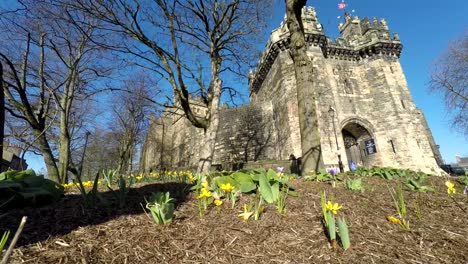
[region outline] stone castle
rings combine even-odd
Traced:
[[[413,169],[433,173],[440,173],[439,165],[442,161],[438,148],[434,141],[423,114],[414,104],[399,59],[403,47],[397,33],[391,34],[385,20],[352,17],[345,13],[345,21],[339,25],[341,36],[333,41],[326,36],[313,7],[305,7],[302,15],[309,56],[312,61],[313,89],[315,93],[323,162],[326,167],[338,167],[338,154],[347,171],[351,162],[364,166],[382,166]],[[220,123],[213,164],[224,169],[237,169],[241,163],[245,166],[269,166],[286,165],[291,154],[298,158],[302,155],[297,96],[295,84],[295,72],[289,52],[289,33],[284,21],[279,28],[273,30],[255,71],[249,72],[250,105],[233,108],[222,106]],[[185,168],[196,167],[203,130],[194,127],[176,111],[151,120],[150,129],[141,154],[141,168],[146,171],[174,167]],[[206,110],[194,100],[195,111],[201,114]]]

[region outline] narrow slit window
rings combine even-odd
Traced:
[[[395,145],[393,140],[391,140],[389,141],[392,147],[393,152],[396,153]]]

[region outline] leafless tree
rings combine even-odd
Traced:
[[[87,100],[96,93],[99,88],[94,86],[94,81],[107,74],[107,68],[101,64],[97,65],[96,60],[102,57],[101,49],[90,41],[94,31],[94,21],[88,18],[76,14],[46,1],[21,1],[25,8],[24,13],[12,13],[12,17],[8,21],[8,25],[11,29],[12,40],[26,36],[24,43],[17,43],[17,47],[25,47],[21,63],[17,62],[18,57],[13,50],[0,50],[0,57],[7,67],[6,75],[4,79],[4,89],[8,102],[6,108],[10,115],[27,123],[33,132],[35,141],[43,156],[47,169],[49,178],[59,182],[66,182],[68,170],[73,170],[71,166],[70,150],[73,128],[71,124],[76,109],[75,105],[78,100]],[[54,155],[51,138],[57,132],[57,155]],[[87,26],[76,27],[75,19],[87,21]],[[53,126],[56,119],[59,123],[57,127]]]
[[[137,150],[137,146],[141,144],[147,129],[151,110],[155,108],[151,98],[155,98],[157,89],[150,89],[151,82],[145,78],[140,76],[134,79],[126,81],[124,85],[132,91],[131,93],[127,92],[122,92],[114,94],[114,104],[112,112],[112,120],[111,129],[115,134],[118,144],[118,162],[117,169],[119,172],[129,174],[133,169],[133,161]]]
[[[318,129],[318,118],[315,105],[314,98],[316,98],[315,91],[310,87],[313,87],[312,72],[313,68],[312,63],[306,52],[307,46],[304,35],[304,29],[301,16],[302,9],[306,4],[308,0],[285,0],[286,6],[287,24],[290,34],[290,53],[294,63],[296,81],[298,105],[299,109],[299,118],[301,134],[302,160],[302,173],[307,172],[312,169],[316,171],[324,167],[321,150],[320,139],[320,135]]]
[[[452,124],[454,128],[458,130],[463,134],[468,137],[468,30],[462,37],[450,43],[447,51],[441,55],[432,68],[431,73],[429,87],[431,91],[441,93],[444,97],[444,99],[448,112],[452,114]]]
[[[268,17],[270,1],[246,0],[176,0],[172,1],[162,0],[147,1],[141,0],[61,0],[62,4],[92,15],[103,23],[101,29],[119,37],[120,42],[107,43],[107,47],[124,53],[127,58],[131,54],[135,63],[160,75],[172,88],[176,105],[180,105],[191,124],[204,130],[204,143],[200,153],[199,172],[206,172],[211,165],[219,122],[219,104],[223,86],[222,74],[227,71],[240,72],[238,65],[242,65],[243,57],[252,51],[252,42],[264,26],[264,19]],[[191,95],[199,97],[208,110],[204,116],[196,115],[191,106]]]

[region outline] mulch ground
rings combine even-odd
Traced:
[[[367,190],[363,193],[346,190],[341,182],[333,189],[329,184],[294,180],[293,185],[302,196],[287,198],[287,215],[279,215],[273,205],[268,206],[259,221],[250,220],[244,221],[237,216],[252,197],[243,196],[234,210],[225,202],[219,212],[214,207],[200,219],[195,194],[188,191],[189,186],[179,183],[156,183],[140,184],[134,187],[129,194],[126,207],[121,209],[108,205],[101,205],[96,209],[83,209],[81,197],[76,193],[69,193],[57,203],[42,208],[26,208],[0,213],[0,233],[7,229],[14,231],[23,215],[28,216],[28,221],[10,263],[257,263],[468,263],[468,195],[459,194],[449,197],[444,186],[444,178],[432,177],[428,181],[437,188],[437,193],[428,193],[404,191],[408,209],[410,231],[386,220],[387,215],[396,214],[388,188],[394,188],[400,184],[398,180],[386,180],[374,177],[362,179]],[[349,226],[352,248],[344,253],[341,247],[333,249],[328,242],[322,223],[322,214],[319,195],[320,190],[326,190],[327,195],[344,206],[339,214],[345,216]],[[158,227],[143,211],[144,197],[155,191],[169,191],[177,200],[177,209],[173,224]],[[108,201],[112,200],[110,192],[102,194]]]

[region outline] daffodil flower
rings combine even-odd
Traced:
[[[210,191],[204,188],[203,189],[202,187],[201,192],[198,197],[199,199],[204,198],[208,198],[212,196]]]
[[[194,176],[190,175],[189,176],[189,181],[191,182],[195,182],[196,180],[196,178]]]
[[[229,193],[235,189],[235,187],[229,183],[225,184],[221,184],[220,188],[227,193]]]
[[[445,184],[446,185],[448,189],[447,190],[448,194],[452,194],[456,193],[456,189],[454,187],[454,183],[450,182],[451,181],[446,181]]]
[[[244,204],[244,212],[238,215],[240,217],[244,219],[244,220],[248,220],[253,213],[254,212],[249,212],[247,208],[247,206],[248,205]]]
[[[330,211],[335,215],[338,213],[338,209],[339,210],[343,207],[337,203],[333,204],[332,205],[331,201],[328,201],[327,206],[326,204],[326,209]]]
[[[217,206],[221,206],[223,203],[223,201],[218,199],[216,199],[215,201],[214,199],[214,204]]]
[[[400,220],[400,219],[397,218],[392,216],[387,216],[387,220],[393,223],[401,225],[402,224]]]

